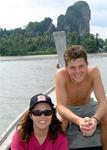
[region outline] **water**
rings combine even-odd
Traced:
[[[27,59],[23,59],[19,60],[18,58],[14,59],[15,58],[8,59],[5,61],[0,61],[0,133],[1,135],[4,131],[19,114],[28,106],[30,97],[40,92],[44,92],[52,86],[53,86],[57,60],[55,56],[37,56],[39,57],[34,57]]]
[[[39,56],[19,57],[14,57],[0,58],[0,133],[1,135],[4,131],[20,113],[28,106],[30,97],[40,92],[44,92],[52,86],[53,86],[54,82],[54,77],[56,70],[57,58],[54,54],[50,56]],[[106,92],[107,93],[106,71],[107,61],[107,57],[103,56],[89,56],[89,64],[93,64],[98,66],[102,75],[102,78]]]
[[[92,55],[90,56],[89,57],[89,64],[90,64],[94,65],[98,67],[100,71],[102,80],[105,90],[106,94],[107,92],[107,76],[106,72],[107,66],[107,54],[106,56],[102,55]]]

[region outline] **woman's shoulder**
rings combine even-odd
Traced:
[[[11,149],[17,149],[16,150],[20,149],[21,150],[23,146],[24,148],[25,144],[22,139],[21,136],[18,131],[16,131],[13,136],[11,145]],[[18,148],[16,148],[16,147],[17,147]]]
[[[17,131],[16,130],[13,136],[14,137],[16,137],[21,138],[21,136],[19,132]]]
[[[15,141],[23,143],[22,137],[21,136],[19,132],[17,131],[16,131],[13,136],[12,142],[13,141]]]

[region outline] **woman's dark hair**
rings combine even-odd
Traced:
[[[31,118],[30,117],[30,111],[29,110],[25,112],[19,122],[16,129],[17,129],[17,130],[21,136],[24,141],[24,142],[28,142],[33,130],[33,122]]]
[[[24,141],[25,142],[27,143],[28,142],[33,131],[33,122],[31,118],[30,119],[30,114],[32,110],[27,110],[29,111],[25,112],[18,124],[17,126],[17,130],[21,136]],[[56,139],[59,133],[64,133],[62,129],[61,123],[57,117],[56,114],[56,109],[54,108],[52,108],[53,113],[52,118],[52,119],[51,123],[49,127],[49,131],[50,139],[52,140]]]
[[[64,133],[64,131],[62,129],[61,123],[62,124],[59,120],[56,115],[56,109],[54,108],[52,109],[53,111],[52,121],[49,127],[50,138],[52,139],[56,139],[59,133]]]

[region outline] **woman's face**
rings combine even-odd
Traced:
[[[34,130],[48,130],[49,128],[50,123],[51,125],[52,115],[52,110],[51,106],[47,103],[39,103],[36,105],[35,106],[32,111],[31,116],[30,116],[33,122],[33,124]]]

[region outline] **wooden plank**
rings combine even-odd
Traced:
[[[61,69],[62,66],[63,68],[65,63],[64,62],[63,55],[66,49],[66,35],[64,31],[57,31],[59,32],[54,32],[53,34],[56,48],[57,52],[58,59],[58,63]]]

